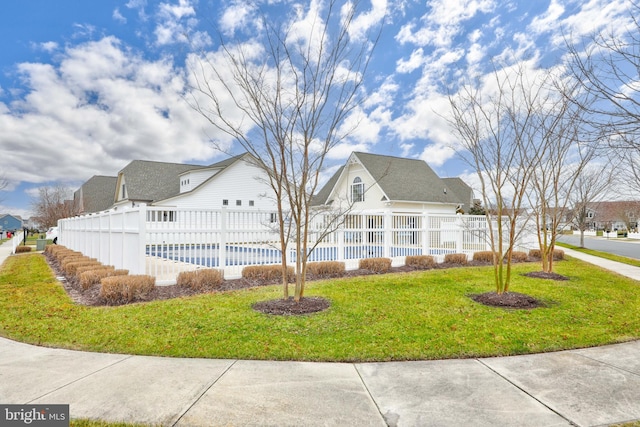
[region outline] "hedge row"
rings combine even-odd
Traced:
[[[128,270],[116,269],[112,266],[106,266],[94,259],[85,256],[79,252],[71,250],[61,245],[47,245],[44,251],[45,255],[55,260],[68,278],[77,280],[82,290],[86,291],[94,285],[100,284],[100,295],[108,304],[122,304],[146,299],[151,291],[155,288],[155,278],[147,275],[129,275]]]

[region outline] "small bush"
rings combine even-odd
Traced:
[[[78,260],[80,261],[75,261],[67,263],[63,265],[63,269],[66,274],[70,276],[75,276],[77,268],[86,266],[101,267],[102,264],[94,260]]]
[[[435,267],[436,262],[433,256],[427,255],[416,255],[412,256],[407,256],[405,262],[406,265],[416,268],[426,269]]]
[[[392,262],[390,258],[367,258],[359,260],[359,269],[365,269],[371,271],[375,273],[384,273],[388,272],[391,268],[391,264]]]
[[[339,277],[345,274],[345,263],[336,261],[324,261],[322,262],[313,262],[307,263],[307,274],[315,276],[324,277]]]
[[[77,267],[75,273],[75,277],[79,279],[80,275],[86,271],[107,269],[112,270],[116,268],[112,266],[105,266],[101,264],[98,265],[90,265]]]
[[[17,246],[15,252],[18,253],[22,253],[31,252],[32,249],[31,246],[27,246],[23,245],[21,246]]]
[[[513,251],[512,254],[512,260],[516,262],[525,262],[528,260],[528,256],[526,252],[520,251]]]
[[[263,265],[261,266],[248,266],[242,269],[242,277],[251,280],[265,280],[269,281],[274,280],[282,280],[282,269],[281,265]],[[295,276],[295,272],[293,267],[287,267],[287,273],[288,277],[287,280],[291,281]]]
[[[463,253],[457,253],[455,254],[446,254],[444,260],[445,263],[461,265],[466,265],[467,263],[467,255]]]
[[[78,277],[80,286],[83,290],[87,290],[92,286],[101,282],[102,279],[106,277],[127,275],[129,270],[121,269],[117,270],[113,268],[105,267],[98,269],[90,270],[82,272]]]
[[[145,299],[155,288],[155,278],[147,275],[123,275],[119,276],[111,276],[103,278],[101,282],[100,296],[109,304],[115,304],[128,303]]]
[[[542,254],[540,250],[541,249],[531,249],[529,252],[529,257],[539,260],[542,258]],[[554,248],[553,255],[553,259],[556,260],[563,260],[565,255],[563,250],[555,249]]]
[[[492,251],[478,251],[480,252],[475,252],[472,257],[473,261],[482,262],[486,262],[493,263],[494,259],[494,252]]]
[[[196,290],[201,290],[205,288],[211,287],[215,288],[220,286],[224,282],[223,272],[222,270],[210,269],[200,269],[200,270],[180,272],[177,278],[177,285]]]

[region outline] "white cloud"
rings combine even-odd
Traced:
[[[54,181],[83,181],[95,174],[115,175],[119,169],[135,158],[175,162],[210,159],[215,155],[205,131],[207,123],[182,100],[185,84],[183,71],[175,68],[170,60],[147,61],[121,46],[120,42],[111,36],[98,41],[85,43],[65,50],[57,64],[27,63],[19,64],[20,75],[29,88],[27,94],[8,105],[0,104],[0,156],[3,160],[3,170],[12,180],[39,183]]]
[[[397,61],[396,71],[399,73],[409,73],[422,66],[422,65],[425,60],[423,48],[419,48],[414,50],[408,60],[401,58]]]
[[[373,28],[379,25],[386,16],[388,9],[388,4],[387,0],[371,0],[372,7],[369,11],[356,15],[353,20],[349,29],[349,34],[353,41],[360,41],[365,40],[368,32]],[[344,17],[350,7],[354,7],[350,1],[343,4],[342,15]]]
[[[489,13],[495,9],[496,5],[495,0],[435,0],[428,3],[430,11],[419,19],[425,24],[417,28],[415,21],[403,26],[395,38],[401,43],[412,43],[419,46],[450,47],[455,36],[463,30],[462,23],[474,17],[479,13]]]
[[[122,24],[126,24],[127,23],[127,19],[122,15],[118,7],[113,11],[112,16],[112,18],[117,22]]]
[[[255,19],[254,15],[255,11],[254,5],[252,3],[241,1],[234,1],[231,5],[225,8],[219,20],[220,31],[224,34],[230,36],[234,34],[239,29],[245,29],[249,26],[261,26],[254,21]]]
[[[154,32],[157,46],[185,43],[191,44],[196,49],[201,49],[211,44],[211,38],[206,32],[197,30],[198,21],[192,0],[179,0],[179,4],[160,3],[157,16],[159,21]]]

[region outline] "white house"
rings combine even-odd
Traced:
[[[471,188],[458,178],[439,178],[433,170],[422,160],[395,157],[358,152],[353,152],[347,162],[329,180],[317,195],[314,202],[315,206],[330,206],[339,209],[349,208],[353,211],[407,213],[427,212],[434,214],[452,214],[471,206],[473,195]]]
[[[271,210],[275,208],[274,194],[266,179],[265,171],[254,165],[251,154],[245,153],[208,166],[134,160],[118,173],[115,191],[115,206],[134,206],[141,203],[149,205],[175,207],[189,209],[218,209],[224,207],[241,210],[250,209]]]

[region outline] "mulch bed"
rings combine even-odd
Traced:
[[[282,283],[279,281],[253,280],[241,279],[226,280],[219,286],[196,290],[177,285],[159,286],[139,301],[143,302],[157,300],[163,300],[190,296],[204,293],[230,291]],[[313,313],[325,310],[330,306],[329,300],[317,297],[305,297],[296,303],[292,298],[263,301],[254,305],[253,309],[267,314],[282,315],[296,315]],[[75,303],[88,306],[100,306],[111,305],[100,296],[100,285],[97,284],[86,290],[82,290],[76,278],[66,276],[55,259],[46,255],[47,261],[65,290]],[[499,296],[494,292],[470,296],[476,302],[490,306],[527,309],[538,307],[543,305],[533,298],[526,295],[509,292]],[[340,277],[352,277],[379,274],[366,270],[361,269],[345,271],[343,275],[321,276],[308,276],[307,281],[319,280]],[[525,275],[532,277],[557,280],[569,280],[565,277],[554,273],[533,272]],[[419,271],[423,269],[405,266],[391,268],[390,273]],[[439,263],[433,269],[445,269],[462,266],[458,264]],[[492,263],[470,261],[466,266],[486,266]]]
[[[493,292],[489,292],[487,293],[470,295],[471,299],[481,304],[489,306],[513,309],[531,309],[544,306],[544,304],[538,300],[528,295],[514,292],[507,292],[500,294]]]
[[[567,277],[556,273],[550,272],[552,273],[542,271],[538,271],[536,272],[532,272],[523,274],[524,276],[534,278],[553,280],[560,281],[567,281],[570,279]]]

